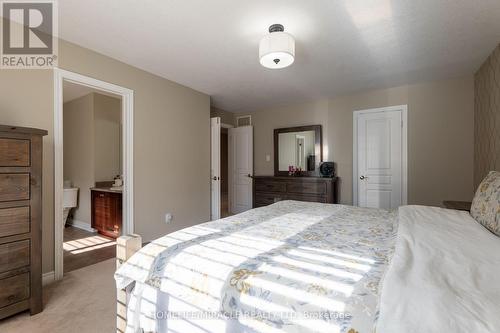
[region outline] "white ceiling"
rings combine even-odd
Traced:
[[[71,82],[63,81],[63,102],[65,103],[92,93],[97,93],[120,99],[122,97],[120,96],[89,87],[83,85],[77,84]]]
[[[59,0],[59,25],[62,38],[211,95],[213,105],[219,108],[237,112],[250,111],[269,106],[335,96],[368,89],[388,87],[406,83],[455,77],[473,73],[500,41],[500,0],[490,0],[256,0]],[[291,67],[281,70],[269,70],[260,66],[258,59],[258,42],[272,23],[282,23],[286,31],[296,36],[296,61]]]

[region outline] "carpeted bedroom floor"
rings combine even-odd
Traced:
[[[28,312],[16,315],[10,318],[0,321],[0,333],[24,333],[28,332],[39,333],[69,333],[73,332],[84,333],[111,333],[116,332],[115,324],[116,302],[116,291],[113,276],[115,268],[115,259],[111,259],[67,273],[62,281],[54,283],[44,288],[44,311],[34,316],[30,316]]]

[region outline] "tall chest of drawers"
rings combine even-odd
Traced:
[[[42,273],[41,268],[42,198],[42,137],[48,133],[44,130],[0,125],[0,319],[28,309],[33,315],[42,311]]]

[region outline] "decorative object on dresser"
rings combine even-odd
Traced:
[[[286,177],[264,176],[253,176],[254,186],[254,208],[265,206],[283,200],[293,200],[326,203],[338,203],[337,192],[337,178],[305,177]]]
[[[335,174],[335,167],[334,162],[322,162],[320,165],[319,171],[322,177],[333,177]]]
[[[443,201],[443,204],[445,208],[459,210],[466,211],[470,211],[472,202],[460,201]]]
[[[91,226],[102,234],[109,237],[116,238],[121,235],[122,223],[122,192],[117,190],[113,190],[109,188],[91,188]]]
[[[42,137],[48,134],[46,130],[0,125],[0,319],[28,309],[32,315],[42,312],[42,274],[41,261],[42,209]]]

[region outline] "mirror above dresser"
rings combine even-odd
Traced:
[[[260,207],[284,200],[290,200],[325,203],[338,203],[337,188],[337,178],[333,176],[325,177],[320,177],[319,167],[323,159],[322,148],[322,125],[311,125],[298,127],[280,128],[274,130],[274,176],[253,176],[253,207]],[[293,172],[291,168],[300,170],[300,172]]]
[[[307,126],[293,127],[274,129],[274,176],[288,176],[292,170],[298,170],[301,176],[319,176],[319,165],[322,161],[322,129],[321,125],[313,125]]]

